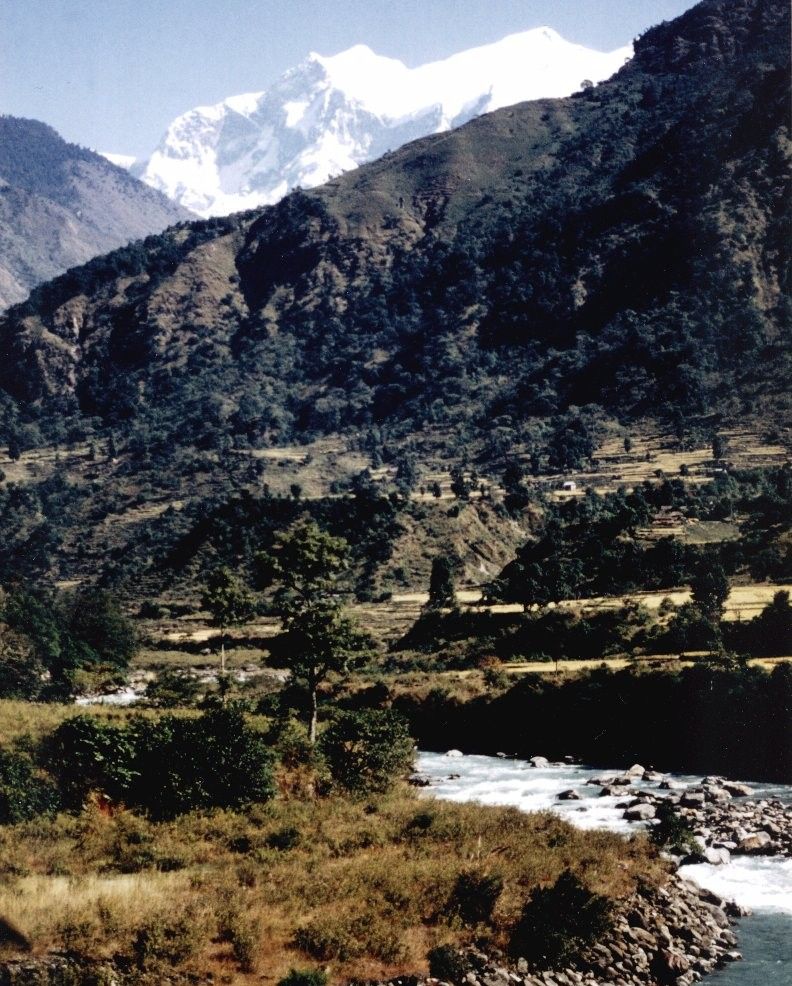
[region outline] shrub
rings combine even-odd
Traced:
[[[115,801],[123,801],[135,777],[135,749],[129,731],[106,723],[94,717],[80,714],[63,722],[52,735],[47,745],[46,758],[48,766],[56,778],[65,806],[77,809],[81,807],[91,791],[100,791]]]
[[[452,891],[448,904],[449,913],[457,914],[464,923],[471,925],[490,922],[499,897],[503,889],[503,881],[500,876],[469,871],[460,874]]]
[[[175,708],[181,706],[191,706],[196,700],[201,686],[190,673],[182,669],[174,668],[168,668],[159,672],[154,680],[147,685],[145,692],[145,698],[154,705],[161,708]]]
[[[363,793],[384,791],[393,783],[396,777],[410,768],[414,754],[414,745],[403,719],[392,711],[366,710],[368,711],[342,713],[321,737],[321,749],[333,779],[347,790]]]
[[[165,914],[153,916],[137,930],[132,946],[134,959],[138,967],[143,970],[154,968],[161,965],[176,966],[197,953],[205,939],[205,927],[190,911],[174,917]]]
[[[611,924],[612,904],[608,899],[587,889],[571,871],[565,870],[553,886],[536,890],[524,906],[521,916],[512,932],[509,951],[515,956],[521,956],[534,966],[544,969],[560,968],[575,960],[586,947],[592,944],[608,930]]]
[[[212,807],[231,808],[268,800],[273,794],[272,756],[262,736],[248,726],[241,711],[236,705],[213,709],[196,720],[165,716],[156,721],[136,719],[127,728],[115,727],[88,716],[77,716],[63,723],[52,736],[46,758],[56,777],[66,806],[79,809],[90,791],[101,791],[114,801],[147,810],[154,817],[167,818],[192,810]]]
[[[327,973],[322,970],[317,969],[311,970],[299,970],[292,968],[287,975],[278,982],[277,986],[326,986],[327,982]]]
[[[156,722],[140,719],[130,727],[137,750],[135,782],[129,792],[131,803],[144,808],[156,817],[171,817],[191,810],[214,807],[233,808],[269,800],[274,792],[271,767],[272,756],[263,738],[248,725],[241,710],[234,705],[211,710],[197,719],[182,719],[167,715]]]
[[[0,749],[0,824],[12,824],[34,818],[42,814],[51,814],[57,811],[59,804],[59,797],[56,789],[52,783],[35,775],[32,763],[25,756]]]
[[[269,848],[286,851],[296,847],[301,842],[301,835],[300,830],[292,826],[288,826],[275,831],[268,836],[266,843]]]
[[[671,852],[682,853],[688,852],[692,846],[693,831],[685,822],[670,804],[663,803],[658,806],[656,817],[658,821],[650,830],[649,837],[654,844]]]
[[[468,964],[458,950],[450,945],[441,945],[430,950],[427,957],[429,964],[429,973],[431,977],[447,982],[461,982],[468,970]]]

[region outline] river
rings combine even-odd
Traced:
[[[483,804],[513,806],[527,811],[552,810],[576,826],[587,829],[604,828],[624,834],[635,829],[635,823],[626,822],[616,804],[626,796],[599,797],[600,787],[586,781],[618,772],[572,765],[553,765],[535,768],[525,761],[476,755],[450,757],[444,754],[420,752],[416,764],[416,772],[432,781],[428,793],[435,797],[455,801],[476,801]],[[722,866],[700,864],[682,867],[681,873],[718,894],[751,908],[754,914],[740,921],[738,931],[743,959],[707,977],[712,986],[790,986],[792,982],[792,859],[742,856]],[[752,799],[777,798],[792,805],[792,786],[752,784]],[[692,786],[701,782],[700,776],[668,775],[674,782]],[[573,788],[582,796],[580,801],[557,801],[558,793]],[[638,780],[631,785],[631,790],[657,788],[657,783]]]

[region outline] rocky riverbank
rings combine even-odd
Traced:
[[[392,981],[393,986],[435,986],[441,980],[457,986],[676,986],[689,986],[717,967],[740,958],[731,924],[741,912],[729,903],[675,874],[661,888],[641,887],[619,907],[609,936],[583,953],[575,965],[560,971],[533,972],[522,958],[507,961],[504,956],[471,949],[447,956],[453,975],[420,979],[412,977]],[[0,986],[130,986],[141,981],[139,972],[126,970],[110,962],[89,962],[62,954],[40,959],[10,961],[0,965]],[[175,974],[145,981],[180,986],[197,981],[185,975]]]
[[[632,822],[650,822],[662,812],[664,806],[671,806],[675,813],[693,833],[694,848],[684,862],[706,862],[717,865],[729,862],[732,855],[792,856],[792,806],[773,799],[752,800],[748,796],[753,792],[748,785],[713,776],[706,777],[696,786],[681,785],[639,765],[634,765],[628,772],[612,777],[590,779],[587,784],[600,785],[602,797],[617,794],[629,795],[634,780],[659,781],[658,789],[636,791],[635,797],[627,797],[616,806],[623,809],[623,819]],[[576,790],[561,792],[558,798],[566,800],[579,797]]]
[[[742,957],[736,948],[737,940],[731,926],[741,910],[676,874],[661,888],[640,887],[618,910],[612,931],[608,937],[584,952],[575,964],[562,970],[532,971],[524,959],[507,960],[501,955],[488,954],[472,949],[444,956],[443,968],[435,968],[436,977],[409,981],[410,986],[435,986],[439,981],[459,986],[651,986],[689,986],[717,968]],[[406,986],[407,979],[393,981],[389,986]]]

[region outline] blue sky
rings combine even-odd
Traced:
[[[0,112],[43,119],[68,139],[97,149],[144,156],[152,150],[172,117],[196,105],[218,101],[231,94],[262,89],[312,50],[331,55],[358,42],[413,66],[537,26],[550,25],[569,40],[606,51],[620,46],[654,23],[670,19],[694,5],[692,0],[277,0],[0,0]]]

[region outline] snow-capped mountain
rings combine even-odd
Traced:
[[[550,28],[537,28],[412,69],[397,60],[381,56],[362,44],[329,58],[313,53],[264,92],[233,96],[213,106],[200,106],[174,119],[151,159],[132,168],[144,181],[191,210],[207,217],[276,202],[295,186],[312,187],[418,137],[453,128],[482,113],[530,99],[565,96],[580,88],[582,80],[600,81],[615,73],[632,54],[631,45],[606,54],[568,42]]]

